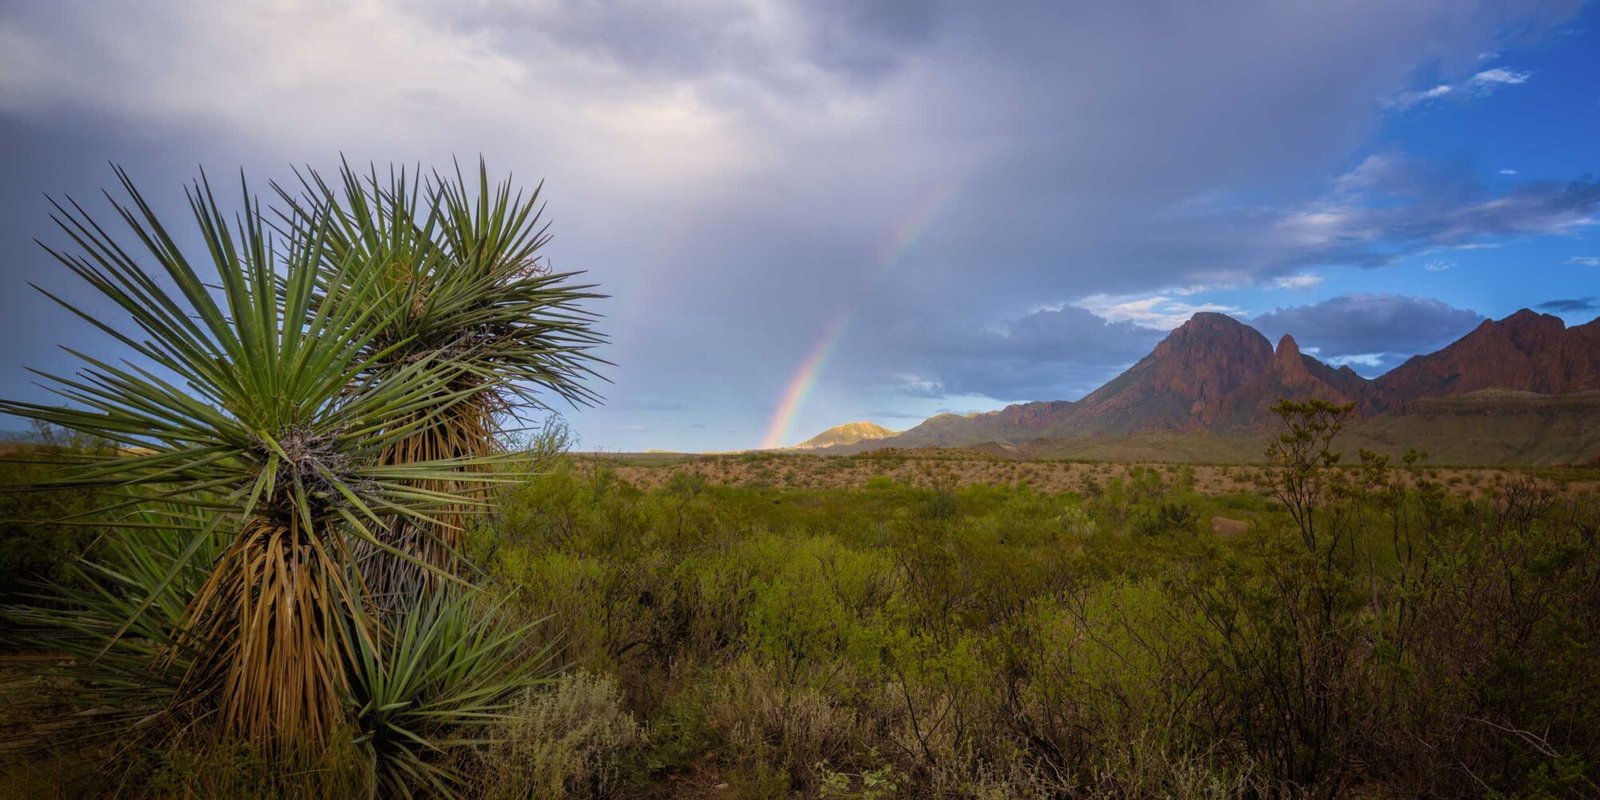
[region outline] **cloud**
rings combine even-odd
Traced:
[[[1223,304],[1211,303],[1194,304],[1177,301],[1165,295],[1142,297],[1116,296],[1097,294],[1078,299],[1073,305],[1089,311],[1099,317],[1115,322],[1130,322],[1143,327],[1160,330],[1171,330],[1181,325],[1197,312],[1213,312],[1235,315],[1243,314],[1241,309]]]
[[[1326,363],[1335,366],[1351,365],[1353,369],[1358,366],[1368,369],[1361,371],[1368,371],[1381,369],[1395,360],[1396,355],[1385,353],[1369,353],[1327,357]]]
[[[1383,268],[1423,254],[1452,250],[1487,250],[1517,239],[1583,232],[1600,214],[1600,180],[1587,176],[1566,182],[1534,181],[1485,185],[1470,165],[1421,160],[1398,153],[1377,153],[1327,181],[1322,194],[1294,203],[1259,205],[1210,199],[1177,203],[1156,219],[1108,222],[1106,230],[1121,230],[1114,238],[1101,239],[1102,232],[1086,231],[1064,247],[1074,250],[1072,276],[1103,286],[1078,296],[1149,297],[1152,286],[1279,286],[1297,276],[1336,267]],[[1117,313],[1106,304],[1089,306],[1099,313]]]
[[[1321,284],[1324,280],[1322,276],[1311,274],[1299,274],[1295,275],[1281,276],[1273,279],[1268,283],[1269,288],[1282,289],[1305,289],[1314,287]]]
[[[1553,311],[1560,313],[1573,313],[1593,311],[1600,311],[1600,303],[1597,303],[1594,297],[1586,297],[1582,298],[1552,300],[1538,305],[1539,310]]]
[[[878,410],[869,412],[866,416],[877,419],[903,419],[920,421],[926,418],[927,415],[911,413],[895,410]]]
[[[1334,191],[1297,209],[1259,215],[1245,212],[1210,220],[1217,224],[1257,230],[1250,240],[1259,244],[1266,270],[1281,270],[1303,265],[1339,264],[1371,267],[1389,265],[1405,257],[1432,249],[1472,249],[1497,244],[1483,239],[1572,233],[1593,223],[1600,206],[1600,179],[1585,177],[1566,182],[1527,181],[1498,192],[1478,182],[1465,171],[1452,171],[1392,154],[1372,156],[1334,182]]]
[[[1575,265],[1595,267],[1600,265],[1600,257],[1584,256],[1575,256],[1567,259],[1566,263]]]
[[[938,4],[895,0],[865,4],[832,0],[805,4],[743,2],[739,0],[670,0],[666,2],[627,1],[602,3],[559,0],[542,3],[488,0],[470,4],[410,4],[431,20],[464,35],[484,37],[500,52],[514,52],[530,40],[548,40],[584,52],[597,61],[634,73],[684,80],[719,79],[735,73],[782,92],[799,90],[822,74],[864,84],[896,72],[905,58],[938,31],[944,15]],[[802,66],[813,74],[800,74]]]
[[[1430,272],[1439,272],[1446,271],[1453,267],[1453,263],[1444,261],[1440,259],[1434,259],[1424,264],[1424,269]]]
[[[1532,73],[1499,67],[1495,67],[1477,72],[1465,79],[1455,83],[1440,83],[1426,89],[1401,92],[1389,98],[1385,104],[1401,111],[1447,98],[1460,99],[1486,96],[1498,87],[1524,84],[1532,77]]]
[[[1348,363],[1366,373],[1391,365],[1406,357],[1439,349],[1468,332],[1483,320],[1483,316],[1474,311],[1456,308],[1437,300],[1390,294],[1346,294],[1313,304],[1276,309],[1253,318],[1251,324],[1272,340],[1289,333],[1307,350],[1315,348],[1320,358],[1332,364]]]
[[[1499,170],[1499,175],[1513,176],[1518,174],[1518,170],[1506,168]]]
[[[1115,371],[1114,358],[1081,353],[1057,330],[1058,364],[1030,351],[1028,324],[1015,314],[1046,299],[1085,298],[1131,326],[1120,337],[1084,321],[1081,334],[1121,359],[1142,356],[1150,327],[1166,328],[1208,305],[1169,287],[1292,285],[1328,265],[1379,266],[1422,250],[1487,245],[1490,239],[1571,230],[1594,211],[1582,184],[1481,187],[1440,179],[1398,153],[1336,187],[1352,156],[1369,145],[1381,106],[1422,65],[1441,64],[1451,85],[1494,70],[1474,60],[1512,28],[1532,36],[1572,16],[1570,3],[1421,0],[1358,12],[1334,3],[1025,4],[1000,14],[981,4],[772,0],[369,2],[331,5],[305,0],[242,4],[183,0],[131,3],[0,4],[0,133],[16,170],[0,188],[0,238],[9,288],[31,279],[59,289],[61,274],[28,243],[45,231],[40,192],[94,193],[109,158],[126,163],[156,200],[183,212],[174,186],[200,162],[221,174],[243,165],[254,179],[286,178],[288,163],[397,162],[435,166],[485,153],[491,169],[546,182],[558,267],[583,269],[604,289],[611,405],[572,417],[596,446],[696,448],[754,445],[797,364],[836,314],[859,309],[817,395],[901,373],[992,396],[1059,396]],[[14,295],[0,316],[5,362],[55,367],[31,299]],[[968,344],[998,336],[1004,365],[986,371],[981,358],[937,336],[952,324]],[[673,437],[692,420],[711,420],[728,438]],[[3,376],[29,392],[19,369]]]
[[[1075,306],[1038,310],[997,326],[984,327],[927,321],[902,323],[893,330],[890,338],[913,354],[916,370],[896,376],[898,388],[908,394],[929,397],[956,395],[980,396],[1002,401],[1051,400],[1081,396],[1147,354],[1164,333],[1129,321],[1111,321]]]
[[[1444,97],[1455,91],[1452,86],[1441,84],[1428,89],[1419,91],[1403,92],[1391,99],[1390,104],[1400,109],[1407,109],[1418,104]]]
[[[1470,84],[1482,86],[1493,85],[1519,85],[1525,82],[1531,77],[1531,73],[1510,70],[1503,68],[1494,68],[1476,73],[1469,81]]]

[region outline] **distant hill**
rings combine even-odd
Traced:
[[[1504,390],[1482,390],[1458,397],[1421,398],[1386,412],[1351,421],[1335,444],[1351,463],[1360,448],[1397,458],[1413,447],[1428,452],[1430,464],[1455,466],[1554,465],[1600,466],[1600,392],[1548,395]],[[1101,461],[1150,461],[1208,463],[1250,463],[1262,461],[1271,430],[1235,430],[1221,433],[1197,430],[1036,439],[1018,444],[978,444],[973,449],[1019,459],[1054,458]]]
[[[894,436],[896,432],[867,421],[858,421],[835,426],[797,445],[795,449],[812,449],[848,445],[885,439]]]
[[[1383,450],[1416,445],[1451,463],[1586,463],[1600,456],[1600,319],[1569,328],[1559,318],[1523,310],[1504,319],[1487,322],[1441,351],[1416,357],[1373,381],[1346,367],[1334,368],[1301,352],[1292,336],[1284,336],[1275,347],[1254,328],[1220,313],[1199,313],[1175,330],[1134,366],[1079,401],[1019,403],[998,411],[965,416],[938,415],[896,436],[823,446],[832,454],[886,447],[973,447],[998,454],[1081,458],[1236,461],[1256,459],[1278,420],[1269,410],[1280,398],[1316,398],[1355,404],[1357,416],[1345,438]]]
[[[1419,398],[1351,425],[1342,437],[1342,448],[1351,457],[1360,446],[1384,454],[1401,455],[1408,446],[1428,451],[1431,464],[1461,465],[1600,465],[1600,390],[1556,395],[1486,388],[1459,396]]]

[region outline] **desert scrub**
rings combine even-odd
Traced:
[[[579,670],[548,688],[529,690],[493,731],[493,743],[477,757],[478,795],[486,800],[508,800],[529,798],[605,800],[632,796],[631,788],[644,776],[645,750],[649,738],[645,730],[624,707],[622,695],[614,678]]]
[[[758,575],[751,583],[753,596],[746,619],[745,646],[789,683],[799,683],[815,670],[839,657],[863,663],[874,659],[883,642],[877,620],[896,589],[891,563],[882,558],[852,550],[830,539],[808,538],[791,544],[772,537],[762,537],[744,557],[777,567],[772,573]]]
[[[1600,645],[1600,555],[1592,545],[1600,508],[1515,482],[1474,499],[1410,483],[1410,471],[1333,485],[1317,498],[1318,551],[1310,553],[1284,505],[1245,486],[1223,496],[1197,493],[1178,475],[1098,466],[1099,497],[1002,486],[943,486],[952,514],[926,513],[941,488],[922,482],[920,460],[901,475],[854,491],[707,486],[647,490],[549,473],[507,494],[493,531],[495,572],[535,619],[553,613],[573,623],[562,660],[614,677],[626,707],[649,726],[645,796],[983,798],[1053,797],[1482,796],[1484,784],[1506,795],[1591,796],[1600,743],[1592,730],[1600,686],[1586,660]],[[1140,517],[1180,503],[1201,523],[1215,515],[1249,520],[1251,535],[1222,542],[1165,523],[1134,536]],[[1282,731],[1284,718],[1315,726],[1316,740]],[[1316,691],[1334,713],[1320,719]],[[890,462],[860,456],[863,468]]]
[[[716,673],[714,683],[703,688],[705,720],[722,744],[721,757],[734,773],[746,775],[751,783],[770,784],[772,775],[781,775],[784,792],[776,796],[788,796],[791,786],[804,796],[815,796],[823,778],[822,763],[850,762],[853,752],[867,752],[876,729],[872,707],[861,704],[856,687],[861,683],[848,664],[839,660],[813,663],[818,668],[807,685],[796,685],[757,658],[744,657]]]
[[[269,754],[245,741],[208,741],[194,737],[183,739],[165,753],[147,756],[155,765],[144,795],[149,798],[178,797],[194,800],[229,800],[233,798],[250,797],[265,800],[316,800],[320,798],[361,796],[369,793],[368,766],[351,742],[355,737],[346,735],[334,738],[336,746],[319,753],[303,753],[287,759],[280,754]]]

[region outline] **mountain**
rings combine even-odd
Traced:
[[[1423,397],[1457,396],[1485,389],[1504,389],[1542,394],[1563,394],[1600,389],[1600,319],[1568,329],[1559,317],[1540,314],[1524,309],[1500,321],[1485,321],[1478,328],[1440,351],[1411,359],[1374,381],[1379,393],[1390,406]]]
[[[1600,406],[1593,397],[1570,403],[1542,403],[1536,397],[1600,391],[1600,319],[1568,329],[1560,318],[1522,310],[1500,321],[1487,321],[1458,341],[1437,352],[1415,357],[1376,380],[1367,380],[1346,366],[1337,369],[1301,352],[1293,336],[1284,336],[1275,347],[1255,329],[1223,314],[1200,312],[1164,338],[1147,357],[1081,400],[1022,403],[979,415],[937,415],[899,435],[830,448],[830,452],[854,452],[881,447],[947,447],[986,444],[1040,451],[1026,443],[1049,442],[1048,453],[1123,452],[1135,441],[1158,452],[1185,436],[1204,433],[1206,442],[1184,446],[1197,451],[1234,454],[1250,451],[1277,422],[1270,409],[1280,398],[1317,398],[1355,405],[1361,428],[1379,443],[1391,433],[1415,436],[1428,429],[1449,427],[1459,435],[1471,435],[1475,423],[1503,433],[1520,448],[1533,447],[1544,422],[1551,433],[1574,420],[1585,423]],[[1423,402],[1471,395],[1477,399],[1470,403]],[[1487,417],[1516,418],[1487,426]],[[1533,400],[1505,393],[1529,393]],[[1585,437],[1572,447],[1587,447]],[[1502,393],[1479,396],[1486,389]]]
[[[894,436],[896,432],[867,421],[858,421],[844,424],[830,428],[798,445],[794,449],[812,449],[836,446],[850,445],[883,439]]]
[[[1071,418],[1075,404],[1069,401],[1047,401],[1012,405],[998,411],[966,415],[946,414],[936,415],[891,439],[896,447],[950,447],[985,442],[1023,441],[1056,434],[1060,425]]]
[[[1154,431],[1222,430],[1257,427],[1270,416],[1270,407],[1284,396],[1299,399],[1314,397],[1337,402],[1362,402],[1366,397],[1366,381],[1348,369],[1336,370],[1301,352],[1292,336],[1284,336],[1276,348],[1258,331],[1223,314],[1204,312],[1195,315],[1158,344],[1153,352],[1117,378],[1084,398],[1076,406],[1071,426],[1077,432],[1095,434],[1123,434]]]
[[[1180,326],[1130,369],[1077,402],[1058,401],[1016,404],[996,412],[962,417],[941,414],[892,439],[894,446],[960,446],[989,441],[1019,442],[1043,438],[1078,436],[1122,436],[1143,432],[1218,430],[1259,427],[1269,419],[1269,407],[1282,397],[1317,397],[1334,401],[1375,405],[1366,380],[1347,368],[1334,369],[1300,352],[1294,338],[1285,335],[1276,348],[1258,331],[1223,314],[1202,311]]]

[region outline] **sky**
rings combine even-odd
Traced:
[[[1228,312],[1274,338],[1292,332],[1304,351],[1372,376],[1526,306],[1580,324],[1600,315],[1600,5],[1571,2],[1221,2],[969,3],[898,0],[575,0],[0,2],[0,386],[10,399],[45,400],[25,369],[72,370],[60,346],[113,352],[28,284],[96,304],[34,241],[62,245],[45,196],[79,198],[95,213],[119,163],[167,217],[184,216],[183,184],[197,175],[246,175],[261,193],[301,165],[332,171],[340,161],[441,167],[478,158],[529,187],[543,180],[556,269],[584,271],[609,297],[592,305],[606,334],[603,406],[562,410],[582,449],[719,451],[792,444],[835,424],[863,419],[901,430],[936,412],[992,410],[1017,401],[1076,399],[1127,367],[1196,310]]]

